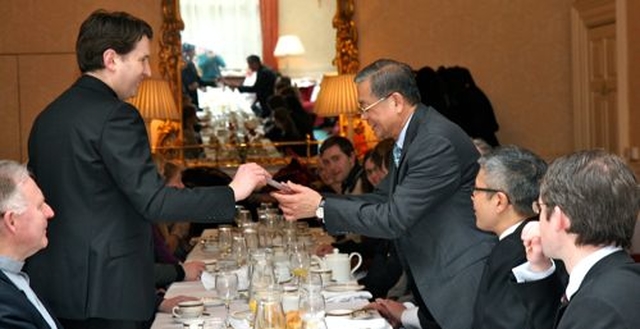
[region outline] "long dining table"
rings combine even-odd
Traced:
[[[391,325],[375,311],[369,311],[363,316],[355,316],[347,314],[349,310],[358,310],[367,304],[371,294],[366,291],[352,291],[344,290],[330,291],[326,290],[323,294],[325,298],[327,316],[324,318],[328,329],[340,329],[344,328],[357,329],[392,329]],[[204,273],[202,281],[176,282],[170,285],[165,294],[165,298],[170,298],[182,295],[199,298],[205,303],[205,313],[200,319],[204,321],[205,326],[189,326],[188,322],[175,317],[171,314],[165,313],[157,313],[150,329],[210,328],[216,328],[206,323],[221,323],[227,316],[225,306],[220,303],[214,302],[219,300],[215,289],[206,289],[205,285],[210,288],[205,279],[211,280],[214,274],[210,275]],[[249,307],[246,297],[246,293],[243,292],[240,297],[233,300],[230,304],[229,318],[231,326],[235,329],[250,329],[250,322],[247,315],[250,314]],[[202,244],[197,244],[189,254],[186,261],[193,261],[198,260],[207,262],[218,257],[219,253],[210,251]],[[213,232],[206,229],[203,233],[203,239]]]

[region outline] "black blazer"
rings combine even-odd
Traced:
[[[553,328],[561,329],[578,328],[603,329],[631,329],[640,328],[640,264],[634,263],[633,259],[624,251],[618,251],[600,260],[588,272],[578,290],[572,297],[562,315],[556,320],[557,324]]]
[[[553,320],[563,293],[563,286],[557,271],[549,277],[538,281],[522,283],[517,283],[512,274],[512,269],[526,262],[526,253],[521,238],[522,229],[530,220],[526,220],[518,226],[515,231],[498,242],[489,256],[482,278],[474,311],[474,318],[473,329],[510,329],[514,328],[527,329],[547,329],[553,327]]]
[[[228,186],[185,189],[166,187],[152,159],[144,121],[135,108],[117,98],[115,92],[99,79],[85,75],[46,108],[35,120],[29,139],[29,166],[49,203],[56,213],[48,228],[49,246],[27,260],[25,270],[29,273],[34,290],[47,301],[58,317],[66,319],[78,319],[97,318],[132,321],[146,321],[155,313],[154,265],[151,222],[159,220],[178,221],[186,219],[204,222],[231,222],[235,211],[233,191]]]
[[[458,127],[433,109],[420,104],[415,111],[408,127],[398,168],[392,163],[388,174],[374,193],[340,198],[327,195],[325,206],[325,226],[331,233],[354,232],[368,236],[394,240],[398,255],[411,273],[424,303],[439,325],[445,329],[470,328],[477,289],[486,259],[495,243],[495,237],[476,228],[471,199],[472,190],[479,167],[477,161],[479,154],[468,136]]]
[[[0,328],[23,329],[52,329],[44,318],[23,292],[17,288],[11,280],[0,270]],[[59,329],[63,328],[51,311],[48,310]]]

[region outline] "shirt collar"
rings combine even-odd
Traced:
[[[578,262],[571,273],[569,277],[569,281],[565,293],[568,301],[570,300],[575,293],[576,293],[588,272],[597,262],[609,255],[622,249],[621,247],[611,246],[606,246],[592,253],[584,258]]]
[[[396,145],[400,150],[403,147],[406,135],[407,130],[412,118],[414,114],[415,113],[412,113],[404,125],[396,141]]]
[[[524,220],[521,220],[509,227],[499,236],[499,240],[503,240],[506,237],[513,233]]]
[[[0,255],[0,269],[9,272],[17,274],[20,273],[24,265],[24,262],[14,260],[5,256]]]

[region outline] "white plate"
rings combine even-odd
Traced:
[[[347,309],[336,309],[334,310],[327,310],[326,313],[327,316],[348,316],[352,314],[353,312],[353,310]]]
[[[224,305],[224,301],[222,299],[213,297],[204,297],[200,299],[204,305],[204,306],[211,307],[219,306]]]
[[[331,292],[342,292],[357,291],[362,290],[366,287],[362,285],[352,284],[333,284],[335,285],[330,285],[326,287],[325,288],[326,291]]]
[[[243,311],[236,311],[231,313],[231,317],[238,320],[248,320],[252,315],[252,314],[250,310],[245,310]]]
[[[207,319],[211,319],[215,318],[211,316],[207,316],[203,315],[203,316],[192,318],[184,318],[173,316],[172,317],[175,322],[185,324],[197,323],[201,323]]]

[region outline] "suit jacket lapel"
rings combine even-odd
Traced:
[[[392,160],[390,168],[394,169],[391,173],[393,178],[391,191],[393,192],[397,183],[399,179],[400,167],[401,169],[408,148],[418,134],[420,128],[426,129],[426,127],[423,123],[427,117],[428,113],[433,109],[422,104],[419,104],[416,109],[409,123],[406,133],[404,141],[402,146],[402,150],[399,162],[397,168]]]

